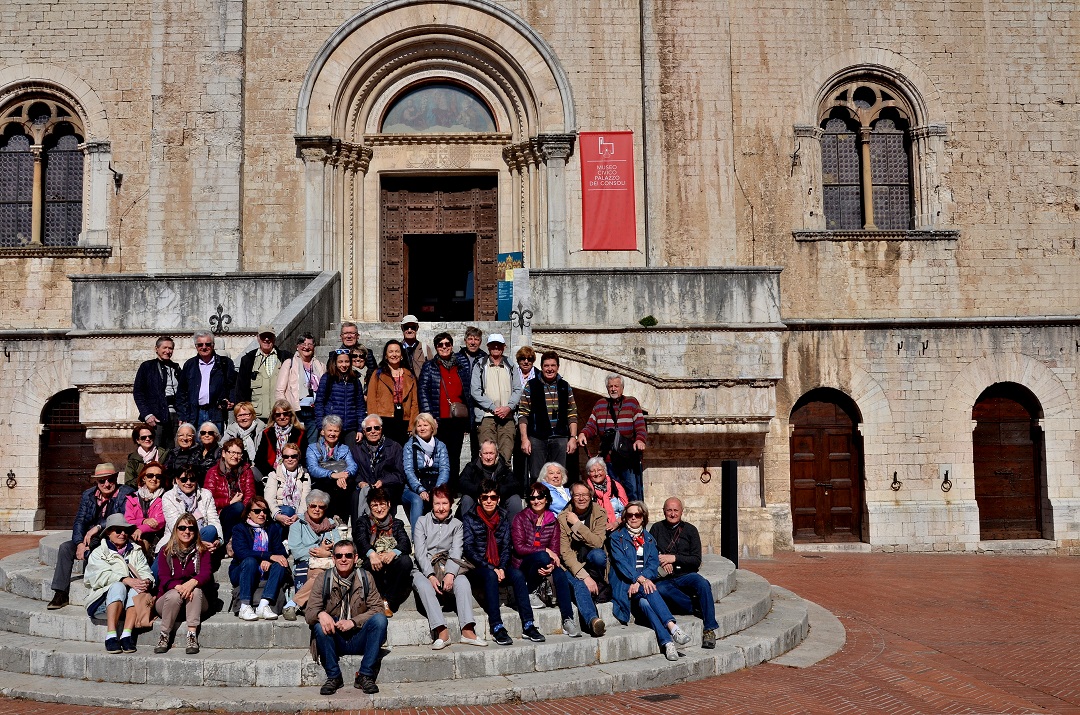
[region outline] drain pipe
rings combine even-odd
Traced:
[[[646,59],[645,44],[645,0],[639,0],[639,58],[641,93],[641,127],[642,165],[643,169],[642,182],[644,215],[643,226],[644,251],[646,268],[652,264],[650,246],[650,220],[649,161],[646,98],[646,88],[645,63]]]

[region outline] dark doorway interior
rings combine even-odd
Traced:
[[[976,500],[979,507],[981,539],[1037,539],[1043,536],[1041,501],[1045,483],[1042,472],[1043,454],[1043,436],[1038,421],[1041,415],[1041,408],[1036,397],[1023,386],[1013,383],[998,383],[985,390],[974,405],[972,417],[977,423],[973,433],[973,454]]]
[[[405,235],[407,275],[406,291],[408,312],[425,321],[472,321],[474,314],[474,273],[476,234]]]
[[[78,389],[69,389],[59,393],[48,401],[42,411],[43,432],[40,439],[39,478],[41,501],[45,511],[45,529],[71,529],[82,492],[91,486],[89,478],[99,460],[92,441],[86,438],[86,427],[80,422]]]

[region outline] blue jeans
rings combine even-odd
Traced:
[[[283,505],[279,507],[279,513],[286,516],[296,516],[296,507],[291,506],[287,505]]]
[[[424,502],[420,495],[406,486],[402,494],[402,499],[403,505],[407,512],[410,523],[410,535],[412,533],[418,520],[423,514],[426,507],[430,506],[430,502]]]
[[[592,620],[598,618],[598,612],[591,593],[582,579],[568,573],[567,579],[574,593],[574,599],[578,607],[580,615],[586,624],[591,624]],[[606,568],[606,554],[602,548],[595,548],[588,552],[584,563],[595,571],[603,572]]]
[[[520,570],[524,576],[529,593],[538,586],[544,577],[539,574],[538,570],[554,563],[549,555],[545,550],[527,555],[523,558],[520,566]],[[573,609],[571,603],[571,594],[566,572],[561,568],[555,568],[551,574],[557,601],[562,619],[573,618]]]
[[[631,597],[631,605],[637,607],[657,636],[661,649],[672,640],[666,624],[674,620],[658,589],[651,594],[645,595],[641,588],[637,593]]]
[[[108,606],[115,602],[119,602],[123,603],[125,609],[133,607],[133,598],[138,594],[135,590],[130,588],[121,582],[117,581],[111,585],[106,593],[105,598],[99,606],[95,613],[95,618],[104,618],[107,612]]]
[[[470,582],[479,585],[484,597],[484,605],[489,621],[489,626],[493,630],[502,624],[499,595],[499,581],[493,569],[487,564],[477,566],[468,573]],[[517,610],[522,621],[523,627],[533,621],[533,613],[529,598],[529,593],[524,576],[520,570],[508,567],[505,572],[506,578],[510,581]]]
[[[715,603],[710,583],[697,572],[668,577],[655,582],[658,591],[674,613],[693,614],[693,599],[697,600],[702,614],[703,626],[704,630],[714,630],[719,627],[715,619]]]
[[[343,634],[336,632],[332,634],[325,634],[320,623],[316,622],[314,629],[317,649],[328,678],[341,678],[341,671],[337,661],[340,655],[362,655],[359,674],[374,677],[381,646],[385,640],[388,623],[384,613],[376,612],[359,628]]]
[[[223,541],[228,542],[232,535],[233,528],[240,523],[242,514],[244,509],[244,503],[239,501],[228,505],[221,509],[219,513],[219,517],[223,532]]]
[[[211,544],[219,538],[217,528],[212,525],[207,525],[199,529],[200,540],[209,544]]]
[[[253,557],[247,557],[241,563],[237,581],[232,584],[238,588],[238,597],[241,603],[246,603],[250,604],[254,593],[257,588],[262,576],[259,560]],[[270,567],[266,575],[266,583],[263,590],[263,598],[271,602],[275,601],[283,578],[285,574],[285,568],[275,562],[271,562]]]
[[[629,501],[644,500],[642,470],[640,460],[636,463],[628,466],[620,465],[614,465],[610,460],[607,464],[607,471],[610,477],[623,486]]]

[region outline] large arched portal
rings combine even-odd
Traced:
[[[566,211],[568,192],[565,164],[573,149],[576,127],[568,79],[550,48],[521,18],[489,0],[452,0],[445,2],[394,0],[360,12],[333,33],[310,66],[298,101],[296,139],[306,178],[306,263],[312,270],[341,270],[345,318],[394,321],[412,311],[424,319],[493,319],[496,253],[523,251],[527,266],[560,266],[567,254]],[[443,272],[435,271],[431,256],[444,256]]]
[[[992,385],[980,395],[972,410],[972,419],[976,422],[973,434],[973,455],[975,494],[979,510],[980,539],[1042,539],[1042,503],[1045,480],[1043,476],[1043,439],[1040,421],[1042,410],[1038,400],[1028,389],[1018,384],[1005,382]]]
[[[862,473],[863,469],[861,441],[857,426],[861,418],[857,407],[847,395],[829,388],[819,388],[804,395],[796,404],[791,413],[790,473],[793,538],[796,543],[833,542],[857,542],[861,540],[861,522],[863,507]]]

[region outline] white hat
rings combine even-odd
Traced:
[[[399,324],[403,326],[407,324],[415,324],[419,325],[419,321],[415,315],[409,314],[404,316],[404,317]]]
[[[506,341],[503,335],[499,333],[494,333],[489,335],[487,343],[489,345],[496,343],[505,345]]]

